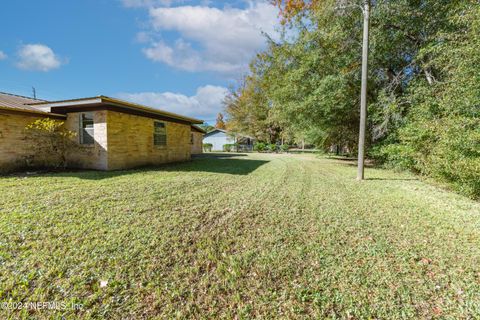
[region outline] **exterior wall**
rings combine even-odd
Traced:
[[[69,153],[67,157],[68,166],[74,168],[79,168],[103,170],[108,170],[107,134],[107,117],[108,111],[102,110],[102,111],[93,111],[94,125],[94,139],[95,141],[93,145],[82,145],[79,143],[80,139],[80,117],[81,113],[71,113],[67,114],[67,119],[64,125],[67,129],[76,133],[76,137],[74,138],[78,144],[76,148]]]
[[[190,136],[191,128],[190,124],[182,124],[165,121],[167,136],[167,147],[155,146],[153,142],[154,122],[158,120],[145,117],[111,111],[107,111],[108,127],[107,133],[108,135],[108,169],[111,170],[129,168],[148,165],[156,165],[171,162],[191,160],[191,149]]]
[[[27,167],[28,166],[41,166],[48,162],[52,155],[38,154],[38,149],[35,148],[38,142],[30,140],[25,129],[28,125],[35,121],[45,117],[43,116],[16,114],[0,113],[0,172],[5,172]]]
[[[226,133],[222,132],[217,132],[215,133],[210,135],[206,137],[204,137],[203,143],[209,143],[213,145],[212,150],[215,151],[223,151],[223,146],[226,144],[231,144],[235,143],[234,138],[227,135]]]
[[[191,154],[202,154],[203,152],[203,135],[205,134],[195,131],[192,130],[191,133],[193,136],[193,142],[191,145]]]
[[[167,147],[153,146],[154,119],[111,111],[102,110],[93,112],[94,122],[94,145],[83,145],[79,144],[80,130],[79,120],[81,113],[68,113],[65,122],[65,127],[76,133],[75,139],[77,146],[67,154],[67,166],[73,168],[108,170],[122,169],[148,165],[154,165],[171,162],[190,160],[193,147],[191,143],[191,125],[165,121],[167,136]],[[4,172],[36,165],[41,166],[48,165],[55,156],[38,154],[37,141],[28,138],[25,127],[34,121],[43,117],[35,115],[7,114],[0,113],[0,172]],[[201,152],[201,138],[195,137],[197,142]]]

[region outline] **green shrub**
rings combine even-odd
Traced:
[[[428,120],[423,119],[412,122],[400,130],[400,143],[388,145],[379,149],[375,156],[384,160],[390,165],[399,168],[412,170],[450,184],[454,189],[461,193],[474,198],[480,198],[480,119],[458,117],[446,117],[442,119]]]
[[[264,152],[266,149],[266,144],[261,142],[258,142],[254,144],[254,150],[260,152]]]
[[[408,170],[419,171],[415,169],[415,158],[413,150],[408,146],[400,144],[390,144],[377,148],[373,148],[369,155],[381,163],[385,163],[387,167],[399,169],[404,170]]]
[[[223,145],[223,151],[227,152],[231,152],[234,149],[235,145],[236,144],[227,144]]]
[[[209,143],[205,143],[204,142],[203,147],[204,152],[211,152],[213,147],[213,144]]]
[[[283,152],[288,152],[288,151],[290,147],[290,146],[286,144],[282,144],[280,147],[280,150]]]
[[[47,118],[39,119],[26,126],[27,139],[35,142],[34,147],[35,153],[28,162],[37,163],[44,162],[43,165],[47,167],[62,168],[66,168],[67,164],[67,154],[70,152],[75,150],[76,145],[73,139],[76,135],[76,133],[65,128],[63,121]]]
[[[277,150],[277,145],[275,144],[269,144],[266,146],[266,150],[270,152],[276,152]]]
[[[429,151],[422,159],[422,167],[423,172],[446,182],[451,183],[456,190],[466,195],[476,198],[480,198],[480,119],[464,118],[459,117],[443,118],[436,129],[435,136],[436,141],[429,146]]]

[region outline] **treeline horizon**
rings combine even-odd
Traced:
[[[423,0],[372,1],[371,19],[367,137],[367,156],[386,165],[414,171],[450,183],[458,192],[475,197],[480,197],[480,6],[479,1]],[[325,0],[310,2],[288,7],[289,1],[276,1],[283,10],[285,20],[280,41],[268,40],[268,48],[251,60],[249,73],[232,89],[224,101],[228,130],[253,136],[259,140],[271,143],[282,141],[290,144],[309,143],[325,150],[335,147],[353,155],[357,153],[361,75],[362,13],[355,5],[356,1]]]

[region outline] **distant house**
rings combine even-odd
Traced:
[[[65,122],[64,126],[75,133],[75,150],[67,155],[67,166],[74,168],[82,168],[104,170],[111,170],[189,160],[193,151],[197,152],[201,143],[194,125],[203,123],[203,121],[164,111],[104,96],[57,101],[43,101],[6,93],[0,93],[0,170],[5,171],[33,164],[41,160],[45,163],[50,155],[35,154],[34,147],[37,142],[27,138],[25,127],[37,119],[50,118],[61,120]]]
[[[191,127],[191,154],[201,154],[203,151],[203,138],[206,133],[206,131],[197,126],[193,125]]]
[[[203,143],[207,144],[212,144],[212,151],[223,151],[225,145],[237,144],[238,148],[234,148],[238,151],[248,151],[253,150],[254,138],[239,134],[235,134],[222,129],[215,129],[204,135]]]

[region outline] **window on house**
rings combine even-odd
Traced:
[[[157,146],[166,146],[167,144],[167,139],[165,123],[156,121],[154,123],[154,145]]]
[[[80,143],[82,144],[89,145],[94,144],[94,128],[93,113],[84,113],[80,114]]]
[[[191,133],[190,142],[192,144],[194,144],[194,135],[195,134]]]

